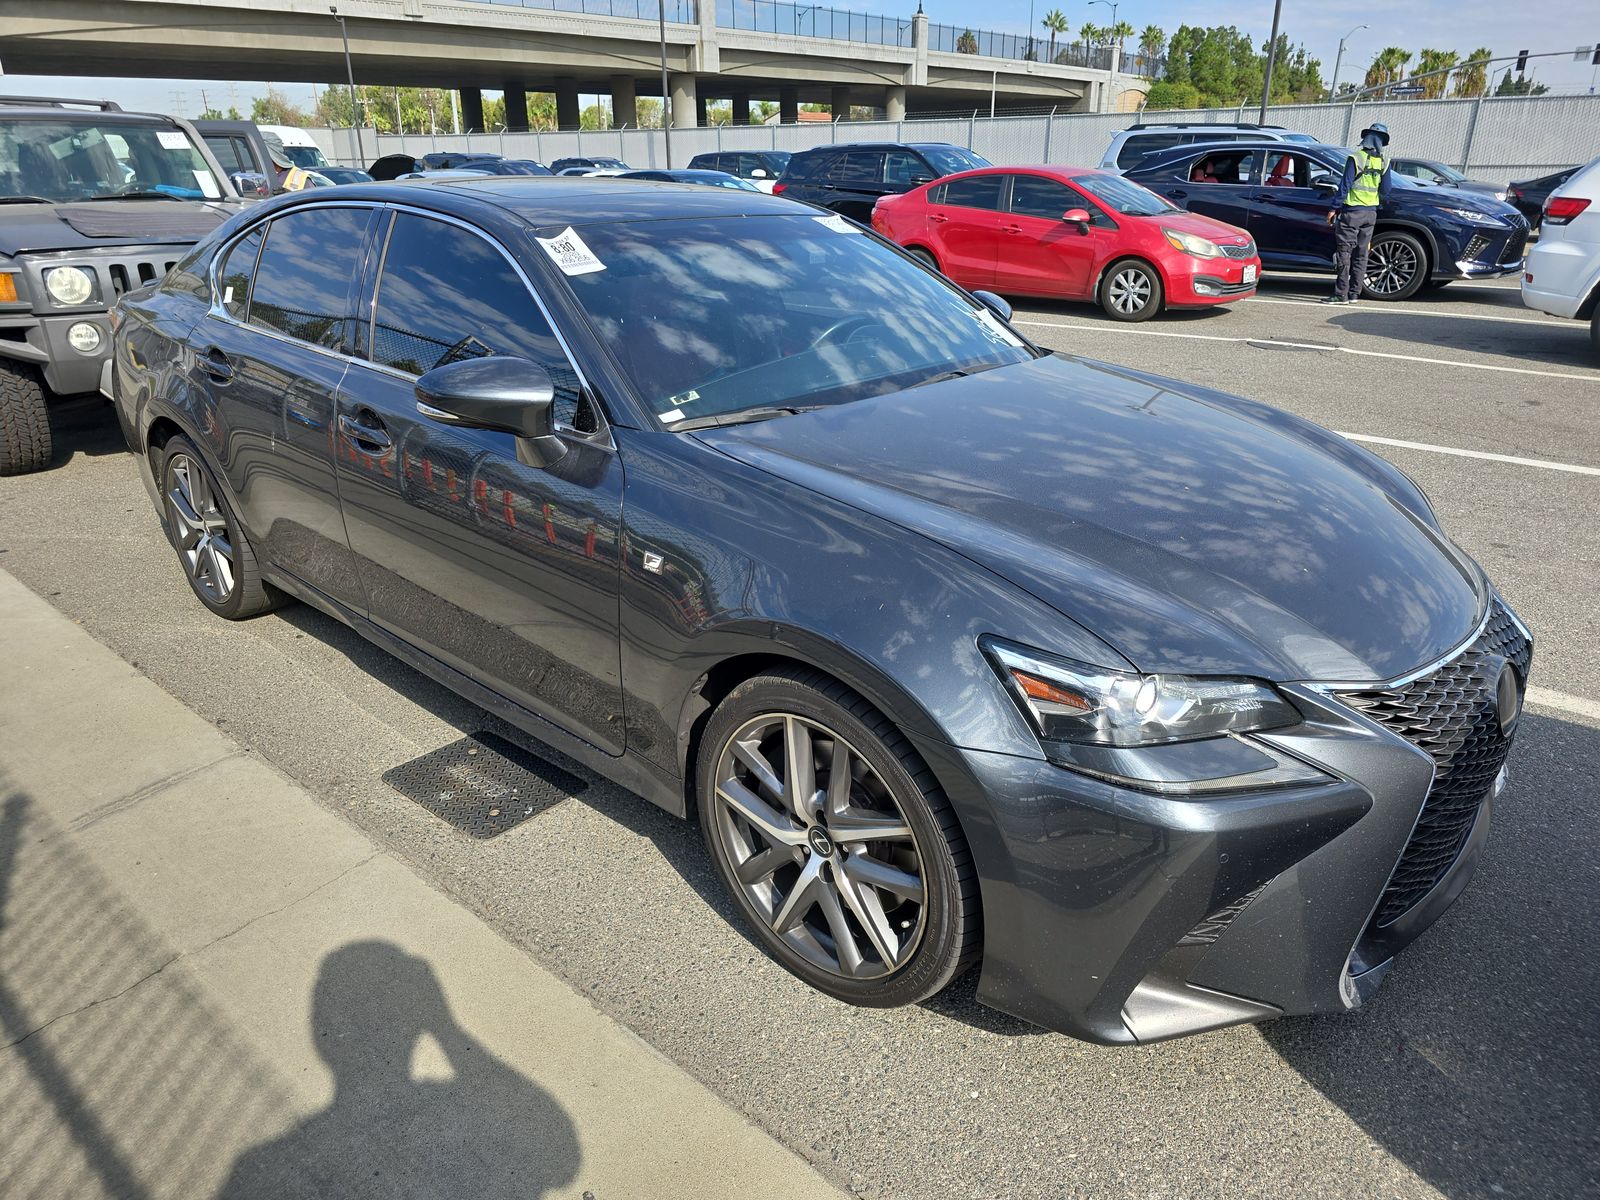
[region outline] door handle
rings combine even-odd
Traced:
[[[1008,233],[1019,234],[1023,232],[1022,228],[1017,225],[1010,225],[1002,228],[1002,231]]]
[[[211,377],[221,382],[226,382],[234,376],[234,367],[226,354],[218,347],[214,345],[206,348],[201,357],[202,367]]]
[[[350,441],[386,450],[392,446],[392,438],[381,426],[368,424],[347,414],[340,414],[339,425],[342,434]]]
[[[929,218],[930,222],[943,224],[949,220],[948,216],[937,214],[932,214]]]
[[[1182,200],[1188,196],[1186,190],[1178,189],[1169,191],[1169,198]]]

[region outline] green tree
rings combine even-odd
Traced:
[[[1387,47],[1375,57],[1365,76],[1364,83],[1365,88],[1377,88],[1398,82],[1404,77],[1406,68],[1413,56],[1411,52],[1399,47]]]
[[[1480,47],[1472,52],[1468,57],[1465,64],[1454,73],[1455,84],[1454,95],[1458,97],[1471,98],[1483,96],[1487,85],[1487,63],[1494,56],[1491,49]]]
[[[1423,48],[1418,57],[1418,74],[1429,76],[1418,81],[1424,89],[1424,97],[1429,99],[1442,98],[1446,93],[1449,77],[1448,69],[1454,67],[1459,60],[1458,54],[1454,51]]]
[[[1067,33],[1070,27],[1067,17],[1058,9],[1053,9],[1046,13],[1041,23],[1049,33],[1048,54],[1048,60],[1054,63],[1058,36]]]
[[[1190,109],[1200,107],[1200,96],[1198,90],[1191,84],[1162,81],[1152,84],[1146,97],[1145,106],[1146,110]]]
[[[1549,87],[1522,76],[1514,77],[1508,71],[1501,79],[1494,92],[1495,96],[1514,96],[1541,95],[1549,92]]]
[[[204,120],[243,120],[241,113],[236,106],[230,106],[226,114],[216,107],[212,106],[205,109],[197,119]]]
[[[970,29],[966,29],[959,36],[956,43],[956,53],[976,55],[978,51],[978,44],[976,36]]]
[[[1104,30],[1095,24],[1086,22],[1079,29],[1080,40],[1087,46],[1092,48],[1100,44],[1104,39]]]
[[[270,124],[296,126],[303,126],[311,123],[311,118],[303,111],[293,105],[281,91],[269,85],[266,95],[257,98],[253,101],[251,119],[258,124]]]
[[[1150,59],[1160,58],[1166,50],[1167,38],[1163,28],[1150,23],[1140,34],[1139,53]]]
[[[1103,31],[1109,41],[1115,43],[1120,50],[1124,45],[1127,39],[1133,37],[1137,31],[1128,21],[1119,19],[1116,23]]]

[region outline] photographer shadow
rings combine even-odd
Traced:
[[[387,942],[367,941],[344,945],[324,958],[314,989],[311,1020],[317,1052],[334,1076],[333,1102],[279,1137],[240,1155],[218,1195],[219,1200],[252,1198],[513,1196],[533,1200],[573,1182],[582,1156],[571,1119],[546,1091],[497,1059],[457,1024],[431,965]]]

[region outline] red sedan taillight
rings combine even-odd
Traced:
[[[772,194],[777,195],[781,194],[785,190],[787,185],[781,181],[774,184]]]
[[[1567,224],[1588,208],[1590,202],[1589,198],[1573,197],[1552,197],[1547,200],[1543,215],[1543,223],[1558,226]]]

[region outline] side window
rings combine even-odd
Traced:
[[[1250,168],[1253,151],[1232,151],[1203,154],[1192,163],[1188,176],[1191,183],[1239,185],[1249,183],[1251,176]]]
[[[212,134],[204,136],[205,142],[225,171],[229,174],[251,168],[240,158],[238,140],[228,136]]]
[[[527,287],[496,246],[483,238],[455,226],[408,213],[398,213],[392,226],[375,295],[371,360],[414,376],[449,362],[498,355],[521,356],[542,365],[550,374],[556,389],[555,419],[585,433],[599,428],[592,411],[580,397],[577,375]]]
[[[812,153],[795,154],[791,160],[787,172],[791,181],[809,181],[820,178],[826,177],[832,155]]]
[[[1011,212],[1056,221],[1069,209],[1089,207],[1078,194],[1060,182],[1039,176],[1019,175],[1013,177],[1011,200]]]
[[[248,312],[249,324],[270,328],[310,344],[337,350],[346,348],[352,316],[351,292],[370,212],[366,208],[334,207],[296,210],[271,221],[257,269]]]
[[[829,179],[836,182],[854,185],[871,185],[881,182],[884,156],[882,151],[849,151],[842,156],[829,173]]]
[[[721,168],[744,178],[753,178],[756,170],[766,171],[770,177],[770,172],[761,158],[755,154],[743,153],[736,156],[727,156],[737,159],[736,164],[732,163],[726,164]]]
[[[1311,184],[1313,162],[1303,155],[1284,153],[1274,150],[1267,150],[1265,157],[1264,186],[1281,186],[1309,188]]]
[[[944,184],[942,203],[953,206],[981,209],[998,210],[1002,204],[1002,187],[1005,176],[997,174],[990,174],[950,180]]]
[[[250,288],[263,238],[264,226],[257,226],[228,250],[217,271],[219,299],[224,310],[235,319],[243,321],[247,312]]]
[[[1178,134],[1137,134],[1127,138],[1118,153],[1117,162],[1118,167],[1125,169],[1135,166],[1148,155],[1159,151],[1173,148],[1185,144],[1190,140]]]

